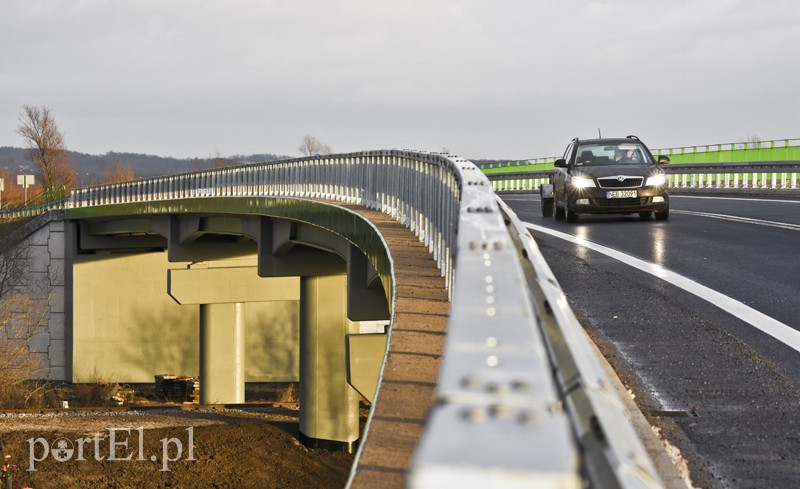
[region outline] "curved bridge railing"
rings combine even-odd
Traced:
[[[227,196],[325,200],[365,206],[389,214],[413,231],[428,247],[445,278],[452,304],[437,390],[437,402],[430,415],[407,477],[411,488],[465,487],[620,487],[629,488],[660,487],[660,480],[634,431],[619,398],[608,379],[558,285],[527,230],[495,194],[487,177],[471,162],[451,155],[401,151],[373,151],[240,166],[75,189],[68,199],[51,207],[74,208],[138,202]]]

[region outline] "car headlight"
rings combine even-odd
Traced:
[[[595,183],[594,183],[593,179],[585,177],[575,176],[570,180],[571,185],[575,188],[581,189],[584,188],[591,188],[595,187]]]
[[[664,173],[660,173],[654,175],[647,178],[646,182],[646,186],[664,186],[666,183],[666,177]]]

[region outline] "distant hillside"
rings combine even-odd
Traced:
[[[147,178],[156,176],[173,174],[208,168],[234,165],[244,163],[267,162],[291,158],[287,156],[281,156],[272,154],[238,155],[226,158],[195,158],[181,159],[141,154],[109,152],[104,155],[93,155],[70,151],[69,154],[71,166],[75,169],[78,179],[76,183],[80,186],[88,185],[102,177],[104,168],[110,167],[115,164],[130,165],[137,177]],[[33,172],[33,167],[27,157],[27,150],[22,148],[0,147],[0,171],[4,170],[10,173],[23,172]]]
[[[249,163],[268,162],[292,158],[293,157],[270,154],[236,155],[224,158],[192,158],[182,159],[134,153],[109,152],[104,155],[94,155],[69,151],[70,162],[77,174],[76,186],[87,186],[101,180],[104,168],[110,168],[115,164],[130,165],[137,178],[146,178],[192,171],[202,169]],[[23,173],[34,173],[34,169],[27,157],[27,150],[22,148],[0,147],[0,172],[12,175]],[[473,163],[481,167],[507,160],[473,159]]]

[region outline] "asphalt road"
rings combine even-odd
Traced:
[[[800,488],[800,291],[800,200],[721,198],[672,195],[669,221],[641,220],[636,216],[583,216],[574,224],[542,217],[537,195],[509,195],[503,197],[522,221],[530,223],[532,234],[581,321],[627,385],[633,390],[641,410],[686,457],[695,487],[712,488]]]

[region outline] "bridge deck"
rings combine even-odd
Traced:
[[[370,220],[383,236],[394,264],[395,290],[395,308],[393,312],[393,325],[387,359],[369,430],[363,445],[352,488],[402,488],[405,484],[405,475],[415,448],[421,435],[428,412],[433,404],[449,309],[449,304],[445,281],[425,245],[404,226],[385,214],[358,206],[345,206]]]

